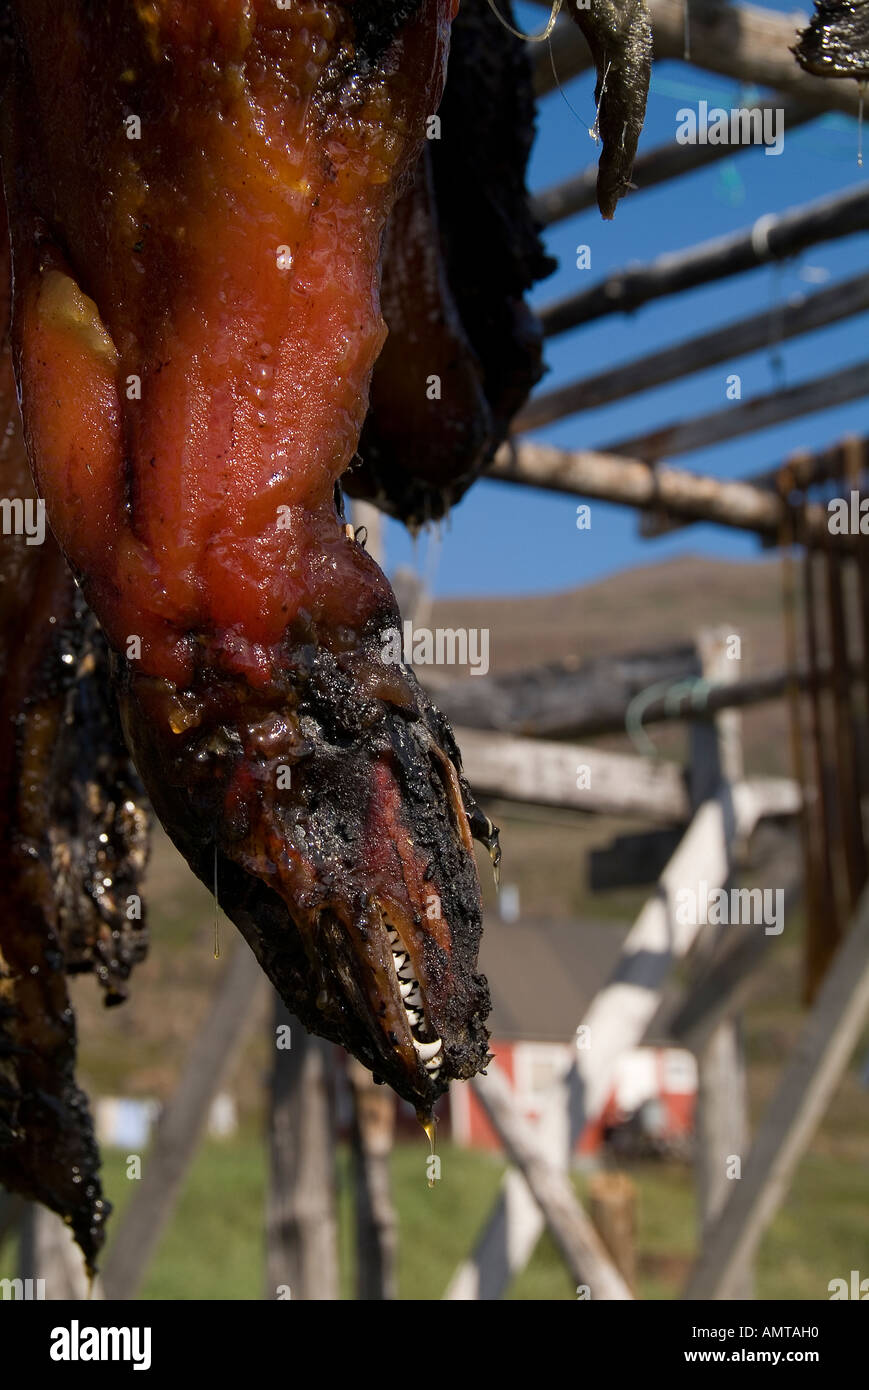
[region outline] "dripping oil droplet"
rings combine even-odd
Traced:
[[[436,1118],[431,1114],[426,1114],[421,1111],[417,1111],[417,1117],[429,1140],[431,1158],[436,1157]],[[431,1173],[428,1177],[428,1185],[429,1189],[433,1189],[435,1185],[435,1178]]]

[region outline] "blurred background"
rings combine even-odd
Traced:
[[[646,809],[548,791],[538,767],[525,794],[467,763],[504,848],[499,891],[485,853],[479,854],[486,920],[481,965],[491,984],[493,1049],[518,1111],[548,1154],[565,1151],[563,1079],[577,1055],[577,1028],[618,962],[625,939],[699,803],[690,786],[710,721],[682,718],[626,729],[625,710],[639,694],[711,673],[712,683],[726,683],[721,662],[708,664],[709,634],[739,636],[739,682],[762,681],[808,661],[803,626],[789,651],[787,550],[746,529],[701,523],[643,536],[634,508],[598,499],[579,530],[576,496],[484,478],[443,524],[414,539],[389,520],[374,538],[409,620],[418,626],[489,632],[489,672],[418,671],[457,724],[510,736],[525,732],[520,707],[527,689],[586,693],[609,680],[610,708],[549,730],[573,758],[574,748],[630,757],[672,772],[645,788]],[[600,1110],[569,1149],[571,1184],[593,1212],[617,1264],[639,1298],[678,1298],[692,1270],[708,1197],[698,1176],[697,1103],[704,1049],[679,1013],[705,962],[677,960],[648,1029],[619,1056]],[[79,1078],[95,1105],[115,1235],[138,1186],[129,1158],[148,1155],[158,1117],[177,1090],[237,951],[247,950],[157,827],[147,884],[151,946],[125,1007],[105,1012],[90,978],[70,982],[80,1033]],[[138,1287],[144,1299],[253,1299],[281,1297],[266,1248],[270,1116],[278,1016],[265,979],[255,985],[227,1047],[217,1038],[204,1120],[175,1207]],[[537,309],[577,293],[630,265],[749,228],[759,219],[865,184],[854,114],[828,109],[786,131],[781,155],[747,147],[623,199],[611,224],[590,207],[547,227],[545,241],[560,267],[532,296]],[[432,1180],[429,1144],[409,1110],[380,1102],[365,1142],[392,1179],[385,1224],[398,1298],[440,1299],[487,1221],[508,1162],[478,1094],[460,1086],[442,1108]],[[745,1278],[758,1299],[826,1299],[829,1280],[869,1268],[869,1038],[865,1028]],[[806,851],[795,804],[786,804],[734,850],[732,883],[786,893],[786,925],[750,961],[733,1004],[747,1133],[757,1131],[825,972],[807,973]],[[862,229],[749,271],[649,303],[633,314],[611,313],[548,341],[542,394],[734,320],[781,309],[865,269],[868,223]],[[588,450],[726,407],[725,379],[739,374],[743,402],[859,365],[867,339],[864,311],[783,342],[772,332],[761,349],[542,427],[525,437],[563,449]],[[684,467],[715,480],[745,479],[864,431],[869,369],[862,396],[688,451]],[[530,185],[539,194],[595,163],[593,74],[587,71],[542,95]],[[771,90],[685,60],[656,61],[640,155],[673,144],[681,108],[752,106]],[[323,1061],[339,1139],[334,1184],[340,1297],[359,1293],[357,1192],[360,1140],[353,1127],[353,1080],[336,1048]],[[716,759],[736,738],[745,774],[800,790],[784,682],[770,699],[750,701],[713,734]],[[574,1299],[576,1282],[548,1233],[505,1291],[514,1299]],[[541,29],[547,7],[522,3],[515,12],[526,31]],[[779,0],[752,7],[776,12],[796,29],[807,21]],[[16,1268],[15,1242],[0,1248],[0,1278]],[[827,849],[845,833],[834,817],[821,836]],[[301,1067],[304,1038],[294,1025],[291,1046]],[[823,639],[817,661],[835,662],[835,646]],[[550,61],[545,44],[533,54],[542,71]],[[590,249],[589,269],[576,267],[582,246]],[[612,663],[636,658],[633,675]],[[827,858],[841,878],[835,843]]]

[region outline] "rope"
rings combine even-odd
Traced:
[[[656,700],[663,697],[665,713],[676,714],[684,700],[689,700],[688,713],[702,713],[707,706],[711,687],[710,682],[703,676],[683,678],[676,682],[664,681],[655,683],[637,694],[629,703],[625,716],[626,731],[637,749],[646,756],[659,757],[658,750],[644,729],[642,721],[646,711]]]
[[[548,39],[553,30],[562,7],[563,0],[553,0],[552,9],[549,20],[544,30],[537,34],[528,34],[519,30],[506,20],[499,11],[494,0],[488,0],[491,10],[508,31],[516,37],[522,40],[532,42],[541,42]]]

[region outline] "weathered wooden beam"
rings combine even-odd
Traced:
[[[822,450],[812,452],[807,450],[797,451],[776,467],[750,476],[742,481],[758,488],[779,491],[783,475],[786,471],[791,475],[793,490],[804,490],[831,480],[837,480],[853,469],[854,459],[858,460],[856,474],[869,466],[869,439],[849,435],[841,441]],[[644,515],[641,521],[641,534],[645,539],[669,533],[692,524],[689,520],[672,515],[665,510]]]
[[[785,818],[795,816],[802,810],[802,796],[799,785],[792,778],[780,777],[748,777],[743,785],[748,795],[753,797],[755,823],[765,818]]]
[[[245,942],[239,941],[223,974],[206,1020],[198,1031],[176,1091],[163,1109],[152,1146],[143,1161],[143,1174],[136,1191],[121,1217],[105,1262],[103,1281],[108,1299],[133,1299],[179,1196],[212,1102],[252,1015],[256,994],[263,986],[263,975],[255,958]]]
[[[653,685],[682,682],[700,673],[696,653],[690,642],[651,651],[609,655],[589,659],[578,665],[554,663],[508,673],[456,679],[424,672],[424,685],[453,724],[519,735],[565,738],[580,730],[586,735],[623,728],[625,711],[636,696]]]
[[[811,294],[701,334],[649,355],[533,397],[514,420],[512,430],[515,435],[527,433],[574,414],[601,407],[676,380],[680,380],[723,362],[732,362],[745,355],[760,351],[869,310],[869,274],[861,274]]]
[[[748,1140],[747,1091],[742,1023],[738,1015],[723,1018],[696,1053],[698,1081],[695,1123],[694,1168],[701,1242],[727,1198],[727,1156],[741,1152]],[[690,767],[692,799],[699,807],[723,780],[732,785],[744,778],[741,715],[737,709],[722,710],[711,720],[695,723],[692,730]],[[737,664],[728,658],[729,634],[727,628],[705,629],[696,640],[705,679],[720,684],[734,683]],[[731,925],[710,928],[698,954],[702,957],[725,939]],[[747,1265],[739,1274],[738,1295],[746,1299],[753,1295],[751,1271]]]
[[[634,163],[632,181],[635,187],[627,196],[693,172],[708,165],[754,147],[750,145],[733,146],[721,144],[679,144],[673,141],[639,156]],[[588,166],[581,172],[536,194],[532,200],[532,211],[537,221],[544,225],[553,225],[589,208],[596,208],[597,163]],[[784,111],[783,124],[785,131],[794,129],[817,117],[817,110],[774,94],[772,98],[756,102],[754,110]]]
[[[641,460],[590,450],[567,451],[548,445],[525,443],[501,447],[487,475],[501,481],[631,506],[643,511],[662,509],[690,521],[702,521],[755,532],[776,542],[788,514],[786,504],[777,494],[747,482],[727,481],[664,465],[653,466]],[[828,535],[826,508],[812,504],[800,519],[801,539],[818,541]],[[843,535],[836,540],[845,549],[852,547],[852,538]]]
[[[695,1051],[702,1050],[720,1024],[747,1003],[753,989],[757,970],[766,957],[773,938],[750,924],[730,926],[725,951],[716,955],[675,1005],[665,1021],[658,1020],[658,1026],[676,1043]],[[785,918],[796,903],[802,886],[800,881],[792,879],[783,885]]]
[[[636,1243],[637,1221],[637,1188],[633,1180],[624,1172],[604,1171],[595,1174],[590,1180],[588,1197],[590,1217],[608,1253],[629,1289],[635,1291],[637,1279],[637,1258]]]
[[[333,1093],[329,1071],[333,1045],[305,1031],[274,994],[274,1063],[271,1077],[269,1119],[269,1180],[266,1209],[266,1297],[273,1300],[335,1301],[340,1297],[338,1256],[337,1183],[335,1168],[336,1140]],[[284,1046],[275,1045],[283,1029],[283,1036]]]
[[[701,681],[691,648],[675,648],[659,654],[595,658],[574,669],[550,666],[484,677],[425,683],[450,722],[471,729],[542,738],[586,738],[603,734],[625,732],[627,711],[635,697],[645,691],[651,692],[642,710],[642,725],[705,717],[726,709],[740,709],[780,699],[794,680],[800,690],[808,690],[814,683],[823,688],[831,678],[828,667],[816,674],[778,670],[724,685]],[[849,679],[863,680],[862,670],[854,665]],[[669,682],[671,688],[665,693],[650,690]]]
[[[681,769],[672,763],[656,762],[634,755],[612,753],[590,747],[456,728],[464,770],[476,793],[511,800],[607,814],[635,815],[661,823],[688,819],[689,803]]]
[[[602,1109],[610,1092],[617,1058],[641,1041],[660,1004],[662,989],[675,962],[684,958],[698,936],[699,925],[679,921],[675,909],[679,888],[704,880],[710,889],[724,885],[729,875],[733,846],[751,833],[761,812],[762,800],[747,783],[733,788],[722,788],[718,797],[700,808],[627,937],[611,980],[596,996],[577,1030],[576,1060],[570,1074],[569,1148]],[[545,1222],[523,1179],[516,1173],[507,1173],[489,1219],[474,1250],[456,1272],[444,1297],[457,1300],[478,1298],[484,1286],[487,1298],[498,1298],[530,1258]]]
[[[814,244],[844,237],[869,228],[869,188],[865,184],[777,214],[763,214],[750,228],[718,237],[689,248],[663,254],[651,262],[632,265],[612,273],[594,286],[542,307],[539,316],[545,335],[552,337],[616,312],[627,313],[655,300],[742,273],[794,254]]]
[[[861,398],[869,393],[869,359],[847,368],[841,368],[824,376],[805,381],[710,412],[604,445],[603,452],[651,461],[691,452]]]
[[[348,1059],[348,1074],[354,1105],[351,1139],[356,1236],[357,1273],[356,1284],[357,1298],[362,1301],[395,1300],[398,1296],[397,1281],[398,1218],[392,1196],[390,1161],[394,1141],[396,1100],[390,1089],[376,1083],[371,1072],[353,1057]]]
[[[565,1168],[556,1165],[541,1150],[527,1123],[518,1113],[508,1083],[495,1064],[491,1062],[487,1074],[475,1078],[472,1085],[514,1168],[514,1176],[521,1174],[525,1187],[560,1251],[575,1284],[588,1287],[592,1300],[630,1300],[633,1296],[576,1196]],[[463,1298],[486,1299],[488,1295],[484,1281],[473,1291],[464,1292]],[[497,1265],[489,1264],[487,1278],[497,1269],[501,1276],[507,1271],[496,1254]]]
[[[839,110],[856,116],[859,98],[855,83],[830,82],[802,71],[791,52],[799,31],[808,21],[808,15],[798,12],[786,15],[759,6],[691,0],[687,7],[690,60],[693,65],[734,78],[738,83],[772,87],[819,110]],[[686,7],[682,0],[650,0],[654,61],[684,58]],[[561,83],[592,67],[588,46],[576,26],[566,19],[558,23],[552,37],[556,74]],[[546,45],[532,45],[531,53],[535,68],[535,85],[541,95],[557,86]],[[551,0],[531,0],[548,10]]]
[[[696,1102],[694,1171],[696,1187],[699,1243],[702,1249],[712,1232],[729,1195],[730,1177],[728,1170],[734,1159],[746,1152],[749,1142],[748,1106],[744,1030],[741,1017],[723,1018],[697,1054],[698,1082]],[[750,1261],[734,1272],[732,1297],[742,1300],[754,1298],[753,1270]]]
[[[738,1272],[754,1254],[764,1233],[786,1195],[799,1162],[846,1069],[869,1014],[869,891],[863,894],[855,921],[839,948],[784,1071],[775,1094],[762,1119],[742,1169],[741,1180],[732,1182],[731,1195],[708,1237],[683,1296],[691,1300],[729,1299]]]

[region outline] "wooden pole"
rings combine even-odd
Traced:
[[[690,807],[680,769],[674,763],[655,763],[638,755],[610,753],[594,747],[518,738],[507,735],[456,728],[465,774],[477,793],[518,801],[615,814],[639,815],[652,820],[670,823],[688,819]]]
[[[514,734],[562,738],[580,730],[587,734],[623,729],[625,713],[633,698],[654,684],[683,682],[700,672],[693,644],[683,642],[654,650],[597,656],[581,662],[548,663],[498,675],[458,678],[427,672],[422,680],[438,705],[454,725]]]
[[[497,480],[626,505],[645,511],[665,510],[688,521],[703,521],[754,532],[775,542],[788,512],[787,504],[772,491],[747,482],[727,481],[660,464],[655,467],[644,461],[591,450],[564,450],[548,445],[523,443],[517,446],[508,445],[501,448],[487,474]],[[802,535],[798,539],[822,539],[827,533],[828,514],[824,506],[809,506],[801,520]],[[854,537],[838,536],[842,549],[854,549]]]
[[[189,1054],[179,1085],[162,1112],[152,1147],[143,1160],[143,1175],[131,1200],[121,1217],[104,1265],[104,1285],[109,1299],[134,1298],[165,1228],[172,1215],[205,1124],[212,1099],[218,1091],[253,1012],[257,992],[264,986],[260,967],[246,943],[239,940],[223,972],[214,1001]]]
[[[810,1002],[814,991],[815,962],[823,957],[824,969],[828,963],[828,943],[832,935],[838,943],[836,894],[831,872],[829,819],[827,814],[826,773],[820,722],[820,701],[824,686],[819,676],[812,574],[813,550],[795,554],[792,510],[780,536],[781,552],[783,626],[787,663],[794,676],[788,687],[788,706],[792,767],[803,797],[799,824],[804,876],[804,1002]],[[810,677],[808,700],[804,702],[795,677],[799,658],[796,572],[799,563],[803,582],[803,623],[807,664]],[[786,464],[780,469],[779,486],[782,493],[794,494],[795,470]],[[802,488],[801,506],[806,506],[806,489]]]
[[[568,416],[605,405],[701,371],[722,362],[727,362],[869,310],[869,274],[861,274],[789,303],[725,325],[639,359],[533,397],[512,422],[513,435],[527,433]]]
[[[539,1151],[525,1123],[518,1114],[507,1082],[492,1062],[486,1075],[476,1077],[472,1084],[517,1173],[521,1173],[527,1190],[539,1209],[541,1223],[545,1222],[577,1286],[587,1286],[593,1300],[630,1300],[633,1295],[610,1257],[605,1246],[575,1195],[567,1171],[552,1162]],[[485,1287],[480,1287],[473,1297],[486,1298]],[[508,1273],[509,1265],[502,1265],[497,1272],[502,1277]]]
[[[869,1013],[869,892],[864,892],[855,921],[840,947],[784,1071],[775,1094],[762,1119],[739,1181],[730,1184],[730,1197],[707,1238],[684,1295],[688,1300],[730,1299],[742,1268],[752,1259],[764,1233],[786,1195],[800,1159],[846,1069]]]
[[[747,1000],[752,984],[752,977],[769,949],[771,938],[752,926],[731,929],[735,934],[725,953],[710,961],[706,970],[692,981],[684,996],[666,1020],[666,1033],[678,1044],[686,1047],[698,1054],[703,1051],[720,1024],[742,1007]],[[786,911],[796,901],[799,884],[792,881],[785,888]]]
[[[651,461],[691,452],[854,400],[869,394],[869,360],[780,390],[756,396],[735,405],[660,427],[654,430],[603,445],[603,452]]]
[[[569,1149],[603,1108],[611,1087],[617,1058],[641,1041],[660,1004],[662,988],[676,960],[683,959],[697,938],[698,925],[679,921],[675,912],[676,894],[684,884],[704,879],[711,889],[723,885],[729,875],[731,849],[735,840],[748,837],[764,807],[755,792],[742,783],[701,806],[629,934],[609,983],[598,993],[577,1030],[576,1062],[569,1075]],[[509,1171],[473,1252],[457,1269],[444,1297],[455,1300],[498,1297],[531,1257],[544,1224],[539,1209],[520,1173]],[[480,1087],[489,1078],[477,1078],[473,1084]]]
[[[544,667],[477,679],[467,678],[425,683],[449,721],[464,728],[543,738],[585,738],[602,734],[624,732],[627,710],[638,695],[656,685],[662,691],[643,703],[642,725],[688,720],[697,711],[711,715],[725,709],[740,709],[782,699],[793,679],[799,691],[808,689],[813,683],[822,688],[830,677],[828,666],[817,672],[778,670],[726,684],[702,684],[695,664],[676,649],[662,652],[658,661],[654,655],[594,658],[576,669]],[[862,681],[862,669],[853,665],[847,677],[852,681]],[[639,673],[645,669],[648,678],[639,682]]]
[[[348,1074],[354,1098],[352,1138],[357,1246],[357,1299],[366,1301],[397,1299],[398,1219],[392,1196],[390,1169],[390,1158],[394,1144],[396,1099],[389,1087],[376,1085],[370,1071],[354,1058],[348,1058]]]
[[[636,1292],[637,1269],[636,1246],[637,1210],[637,1191],[635,1183],[625,1173],[604,1171],[594,1175],[590,1181],[588,1198],[590,1218],[615,1266],[632,1293]]]
[[[810,1003],[841,939],[843,918],[839,877],[835,872],[833,862],[840,840],[834,820],[835,805],[831,798],[832,780],[822,703],[825,690],[819,678],[820,648],[817,613],[816,553],[809,548],[802,557],[803,597],[806,656],[810,673],[814,676],[808,687],[808,733],[812,786],[805,786],[804,817],[809,842],[807,864],[810,892],[807,898],[805,945],[804,1001]],[[794,646],[793,639],[789,638],[789,646]]]
[[[723,4],[691,0],[689,15],[690,29],[690,60],[692,65],[735,78],[739,83],[770,87],[820,111],[837,110],[856,116],[860,105],[856,83],[830,81],[808,74],[799,67],[791,52],[799,29],[807,23],[806,14],[785,15],[760,6],[743,3]],[[558,23],[552,38],[554,65],[545,45],[531,45],[536,90],[542,95],[554,89],[557,81],[563,84],[593,66],[587,43],[575,24],[566,18]],[[651,15],[654,61],[684,58],[686,12],[683,0],[648,0]],[[552,0],[531,0],[548,11]]]
[[[735,1156],[739,1161],[748,1147],[747,1090],[742,1020],[736,1015],[722,1019],[697,1053],[698,1085],[695,1121],[695,1174],[698,1198],[699,1240],[701,1246],[726,1200],[729,1170]],[[721,782],[732,785],[740,782],[744,774],[740,712],[731,708],[693,726],[691,769],[692,798],[697,806],[717,792]],[[696,640],[703,674],[711,683],[726,684],[735,681],[740,663],[728,655],[728,643],[737,635],[721,629],[703,631]],[[749,1268],[741,1270],[736,1297],[752,1298],[753,1284]],[[714,931],[713,940],[719,946],[731,925]]]
[[[651,262],[629,266],[613,273],[588,289],[542,307],[539,317],[545,334],[553,337],[616,312],[627,313],[653,301],[735,275],[794,254],[810,246],[863,231],[869,226],[869,188],[861,184],[843,193],[831,195],[777,214],[765,214],[746,230],[717,237],[684,250],[665,253]]]
[[[864,544],[857,549],[853,559],[852,579],[854,584],[853,599],[856,609],[855,615],[864,710],[869,710],[869,610],[867,606],[867,585],[869,581],[869,546]],[[865,492],[867,463],[869,465],[869,451],[865,440],[852,436],[842,445],[842,467],[835,477],[842,479],[849,489]],[[858,798],[861,804],[869,798],[869,740],[865,726],[858,728],[857,749],[857,762]],[[866,842],[866,827],[862,825],[864,849],[869,849]]]
[[[340,1297],[337,1234],[334,1097],[331,1076],[332,1045],[308,1032],[292,1017],[276,993],[274,997],[274,1061],[271,1080],[269,1116],[269,1179],[266,1214],[266,1298],[334,1301]]]
[[[795,452],[784,463],[741,480],[747,484],[764,490],[775,489],[784,497],[791,496],[792,507],[794,489],[802,490],[829,480],[840,478],[845,465],[843,460],[855,452],[864,457],[869,447],[865,439],[851,436],[836,444],[815,452],[804,450]],[[642,535],[646,538],[667,534],[692,524],[690,520],[677,517],[660,509],[656,514],[646,514],[642,520]],[[786,540],[779,537],[779,544],[792,545],[791,521],[796,522],[796,514],[792,512],[784,528]],[[788,485],[783,488],[781,481],[788,478]]]
[[[853,915],[867,877],[858,776],[856,720],[852,697],[854,692],[849,675],[850,658],[845,606],[846,602],[844,559],[828,544],[823,554],[831,652],[831,688],[840,827],[846,872],[848,916]]]

